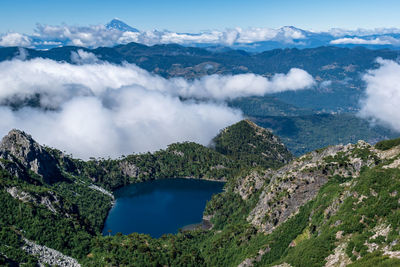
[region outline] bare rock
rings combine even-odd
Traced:
[[[20,164],[25,168],[29,169],[43,178],[43,182],[50,183],[57,181],[62,177],[58,165],[58,161],[32,138],[32,137],[24,132],[13,129],[2,140],[0,144],[0,158],[13,162],[16,162]],[[19,174],[19,172],[16,168],[13,173]]]

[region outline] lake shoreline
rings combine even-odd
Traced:
[[[116,191],[126,186],[147,182],[153,181],[171,179],[169,180],[180,179],[199,180],[209,181],[216,182],[225,183],[228,181],[225,179],[221,179],[205,178],[185,177],[173,177],[169,178],[156,178],[154,179],[137,182],[131,183],[128,184],[117,188],[111,191],[110,191],[113,197],[112,198],[111,206],[107,212],[107,216],[105,217],[101,226],[102,232],[105,226],[105,224],[110,212],[114,207],[116,204],[115,195],[114,195]],[[203,222],[199,223],[197,224],[202,224]]]
[[[202,222],[198,223],[192,224],[187,225],[181,228],[180,231],[184,232],[188,231],[192,231],[200,229],[205,230],[210,230],[213,226],[213,225],[210,221],[203,218]]]
[[[177,178],[161,178],[127,185],[127,187],[134,186],[132,189],[125,189],[124,196],[131,195],[134,202],[127,206],[127,201],[126,197],[121,198],[122,202],[118,201],[119,205],[116,205],[117,196],[122,192],[113,191],[116,198],[112,206],[108,212],[103,224],[102,231],[102,235],[109,235],[104,231],[112,230],[113,235],[119,232],[125,235],[135,232],[140,233],[149,234],[155,238],[159,238],[165,230],[165,234],[198,229],[207,230],[212,228],[211,222],[205,219],[203,215],[206,203],[210,200],[212,195],[223,192],[224,185],[226,181],[222,180],[188,177],[181,177]],[[126,219],[127,214],[135,214],[136,217],[130,219],[130,225],[136,225],[132,230],[127,226],[122,224]],[[128,209],[123,211],[124,219],[122,220],[117,219],[119,215],[115,215],[115,210],[113,211],[117,206],[117,210]],[[155,224],[155,218],[164,218],[167,226],[162,226]],[[180,220],[182,223],[182,218],[187,218],[183,220],[183,227],[178,226]],[[150,218],[144,219],[143,211],[146,216],[150,213]],[[194,221],[199,223],[185,224],[184,220],[187,222]],[[149,199],[148,196],[156,195],[156,199]],[[169,209],[173,208],[175,210],[166,210],[166,202]],[[194,220],[198,215],[194,215],[193,213],[203,216]],[[199,197],[203,194],[206,198]],[[175,231],[173,224],[175,224]]]

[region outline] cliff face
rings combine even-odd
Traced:
[[[305,155],[295,160],[278,170],[267,174],[263,179],[270,181],[262,192],[256,205],[249,215],[247,220],[262,231],[270,233],[283,222],[298,212],[300,207],[316,197],[321,187],[327,183],[332,177],[339,176],[343,179],[349,179],[359,177],[362,167],[374,167],[379,157],[377,151],[370,145],[362,141],[355,144],[341,145],[327,148],[319,152],[315,151]]]
[[[20,176],[24,174],[23,168],[29,170],[42,177],[43,181],[47,183],[52,183],[61,179],[61,174],[58,164],[58,161],[41,146],[37,142],[32,139],[32,137],[24,132],[14,129],[7,134],[2,140],[0,144],[0,159],[16,163],[7,167],[3,160],[2,167],[10,170],[11,172]]]
[[[296,159],[277,170],[268,170],[256,169],[238,176],[227,183],[226,191],[216,197],[208,204],[206,212],[212,217],[210,221],[216,225],[216,231],[221,231],[226,237],[232,224],[250,225],[242,233],[236,232],[237,251],[243,251],[248,247],[254,245],[251,256],[237,261],[238,266],[344,266],[357,262],[361,266],[368,266],[372,262],[396,266],[400,263],[400,224],[398,219],[400,203],[399,195],[400,189],[400,142],[388,141],[387,144],[395,144],[383,150],[377,149],[383,145],[373,146],[363,141],[353,144],[333,146],[311,152]],[[251,237],[245,232],[254,229],[258,232]],[[251,242],[252,237],[257,241]]]
[[[83,162],[65,156],[60,151],[40,146],[30,135],[18,130],[11,130],[2,140],[0,144],[0,204],[2,212],[0,214],[0,254],[5,255],[13,262],[23,263],[32,262],[55,264],[62,266],[69,266],[74,262],[77,267],[77,261],[68,257],[62,260],[63,253],[75,257],[81,257],[87,253],[91,235],[101,231],[101,227],[113,200],[112,195],[103,193],[100,188],[93,186],[89,178],[83,174]],[[33,241],[28,244],[28,239]]]

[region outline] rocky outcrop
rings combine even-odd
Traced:
[[[352,262],[346,253],[347,244],[348,243],[344,242],[340,244],[334,249],[333,254],[330,255],[325,259],[326,261],[325,267],[344,267],[352,263]]]
[[[60,170],[58,166],[58,161],[40,145],[32,139],[32,137],[24,132],[13,129],[2,140],[0,144],[0,158],[14,163],[16,164],[10,166],[7,170],[19,177],[19,176],[23,174],[18,168],[18,164],[42,177],[44,182],[48,183],[52,183],[59,180],[61,176]],[[1,166],[5,168],[8,166]]]
[[[122,160],[119,164],[119,166],[123,175],[129,177],[133,177],[135,178],[139,176],[140,172],[139,168],[135,165],[126,160]]]
[[[257,263],[261,261],[263,255],[269,252],[270,252],[270,248],[268,247],[264,249],[260,249],[257,253],[257,255],[253,258],[248,258],[246,259],[237,266],[239,267],[249,267],[254,266],[254,263]]]
[[[250,213],[247,220],[260,230],[267,233],[271,233],[275,228],[292,216],[297,213],[300,207],[316,197],[321,187],[328,182],[330,178],[335,176],[344,177],[355,177],[359,176],[362,166],[374,166],[378,160],[378,158],[372,146],[362,141],[354,145],[350,144],[344,146],[342,145],[330,147],[320,151],[315,151],[305,155],[293,161],[279,170],[267,173],[263,180],[270,181],[265,187],[260,195],[257,205]],[[332,210],[326,212],[334,212],[338,208],[333,205]],[[338,205],[344,201],[340,198]],[[244,181],[249,180],[245,178]]]
[[[261,173],[261,171],[253,170],[247,175],[236,180],[235,186],[233,191],[237,193],[243,198],[241,199],[246,200],[256,192],[260,190],[263,186],[265,183],[268,176],[264,173]],[[271,171],[270,170],[266,171],[266,172],[270,173]]]
[[[35,200],[30,194],[21,190],[20,190],[16,187],[9,187],[11,188],[6,188],[6,191],[14,198],[26,203],[29,202],[34,202]]]
[[[43,264],[47,264],[52,266],[69,267],[79,267],[81,266],[76,259],[65,255],[58,251],[47,247],[39,245],[31,241],[24,239],[25,245],[21,248],[29,254],[36,256],[39,260],[39,263]]]
[[[55,192],[49,190],[45,192],[38,193],[25,191],[20,188],[14,186],[5,188],[8,193],[14,198],[25,203],[31,203],[35,205],[41,205],[45,207],[53,213],[57,214],[61,214],[67,217],[71,217],[71,214],[77,213],[75,206],[73,205],[70,207],[66,208],[62,200],[57,196]]]

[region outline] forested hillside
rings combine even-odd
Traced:
[[[286,266],[334,266],[339,262],[361,266],[394,266],[400,264],[399,239],[400,223],[398,219],[400,182],[400,149],[398,140],[384,141],[372,146],[362,141],[355,144],[335,146],[317,150],[293,160],[282,167],[271,169],[262,161],[254,167],[247,166],[249,155],[258,151],[257,145],[265,151],[277,145],[276,141],[269,145],[260,141],[267,141],[268,132],[245,121],[222,131],[216,142],[225,155],[192,143],[171,145],[166,151],[146,155],[135,170],[130,164],[119,170],[116,163],[132,164],[132,155],[115,162],[100,159],[87,162],[73,159],[56,150],[40,146],[27,134],[13,129],[3,140],[0,146],[1,185],[0,196],[2,206],[0,260],[2,264],[24,263],[31,264],[48,259],[36,251],[49,251],[47,246],[60,252],[52,264],[61,264],[93,266],[151,266],[155,265],[218,266],[271,266],[279,264]],[[225,166],[226,183],[224,192],[215,196],[207,205],[203,216],[213,224],[210,230],[200,229],[165,235],[157,240],[147,235],[134,233],[130,235],[101,236],[100,232],[105,216],[113,201],[112,193],[101,187],[112,188],[145,179],[161,178],[162,173],[180,174],[187,169],[182,166],[196,165],[197,161],[200,167],[191,170],[193,176],[203,173],[205,178],[212,178],[211,166]],[[56,162],[54,172],[49,173],[41,167],[50,162]],[[161,167],[151,176],[148,172],[155,162]],[[125,173],[129,179],[117,184],[119,173]],[[251,134],[245,138],[239,138],[247,128]],[[263,139],[247,139],[256,133]],[[183,158],[180,162],[173,155]],[[227,152],[227,144],[233,149]]]
[[[127,184],[154,179],[179,177],[229,180],[243,170],[252,167],[248,161],[221,154],[213,149],[193,143],[171,144],[167,149],[152,153],[131,155],[118,159],[93,159],[87,162],[73,158],[56,149],[41,146],[28,134],[18,130],[13,130],[0,142],[0,201],[2,209],[0,224],[1,229],[0,256],[1,264],[24,263],[31,264],[38,261],[38,254],[31,251],[46,251],[56,258],[51,264],[78,263],[67,256],[72,256],[80,261],[86,260],[91,251],[97,249],[98,237],[102,243],[105,238],[100,236],[104,221],[114,199],[111,191]],[[286,158],[289,154],[281,144],[283,155],[276,159],[267,159],[265,167],[276,167],[284,165],[281,158]],[[254,136],[254,127],[242,132],[251,141]],[[272,140],[257,140],[264,147],[269,147]],[[49,247],[64,254],[57,256],[47,251]],[[139,238],[147,240],[147,235]],[[244,120],[245,125],[251,123]]]

